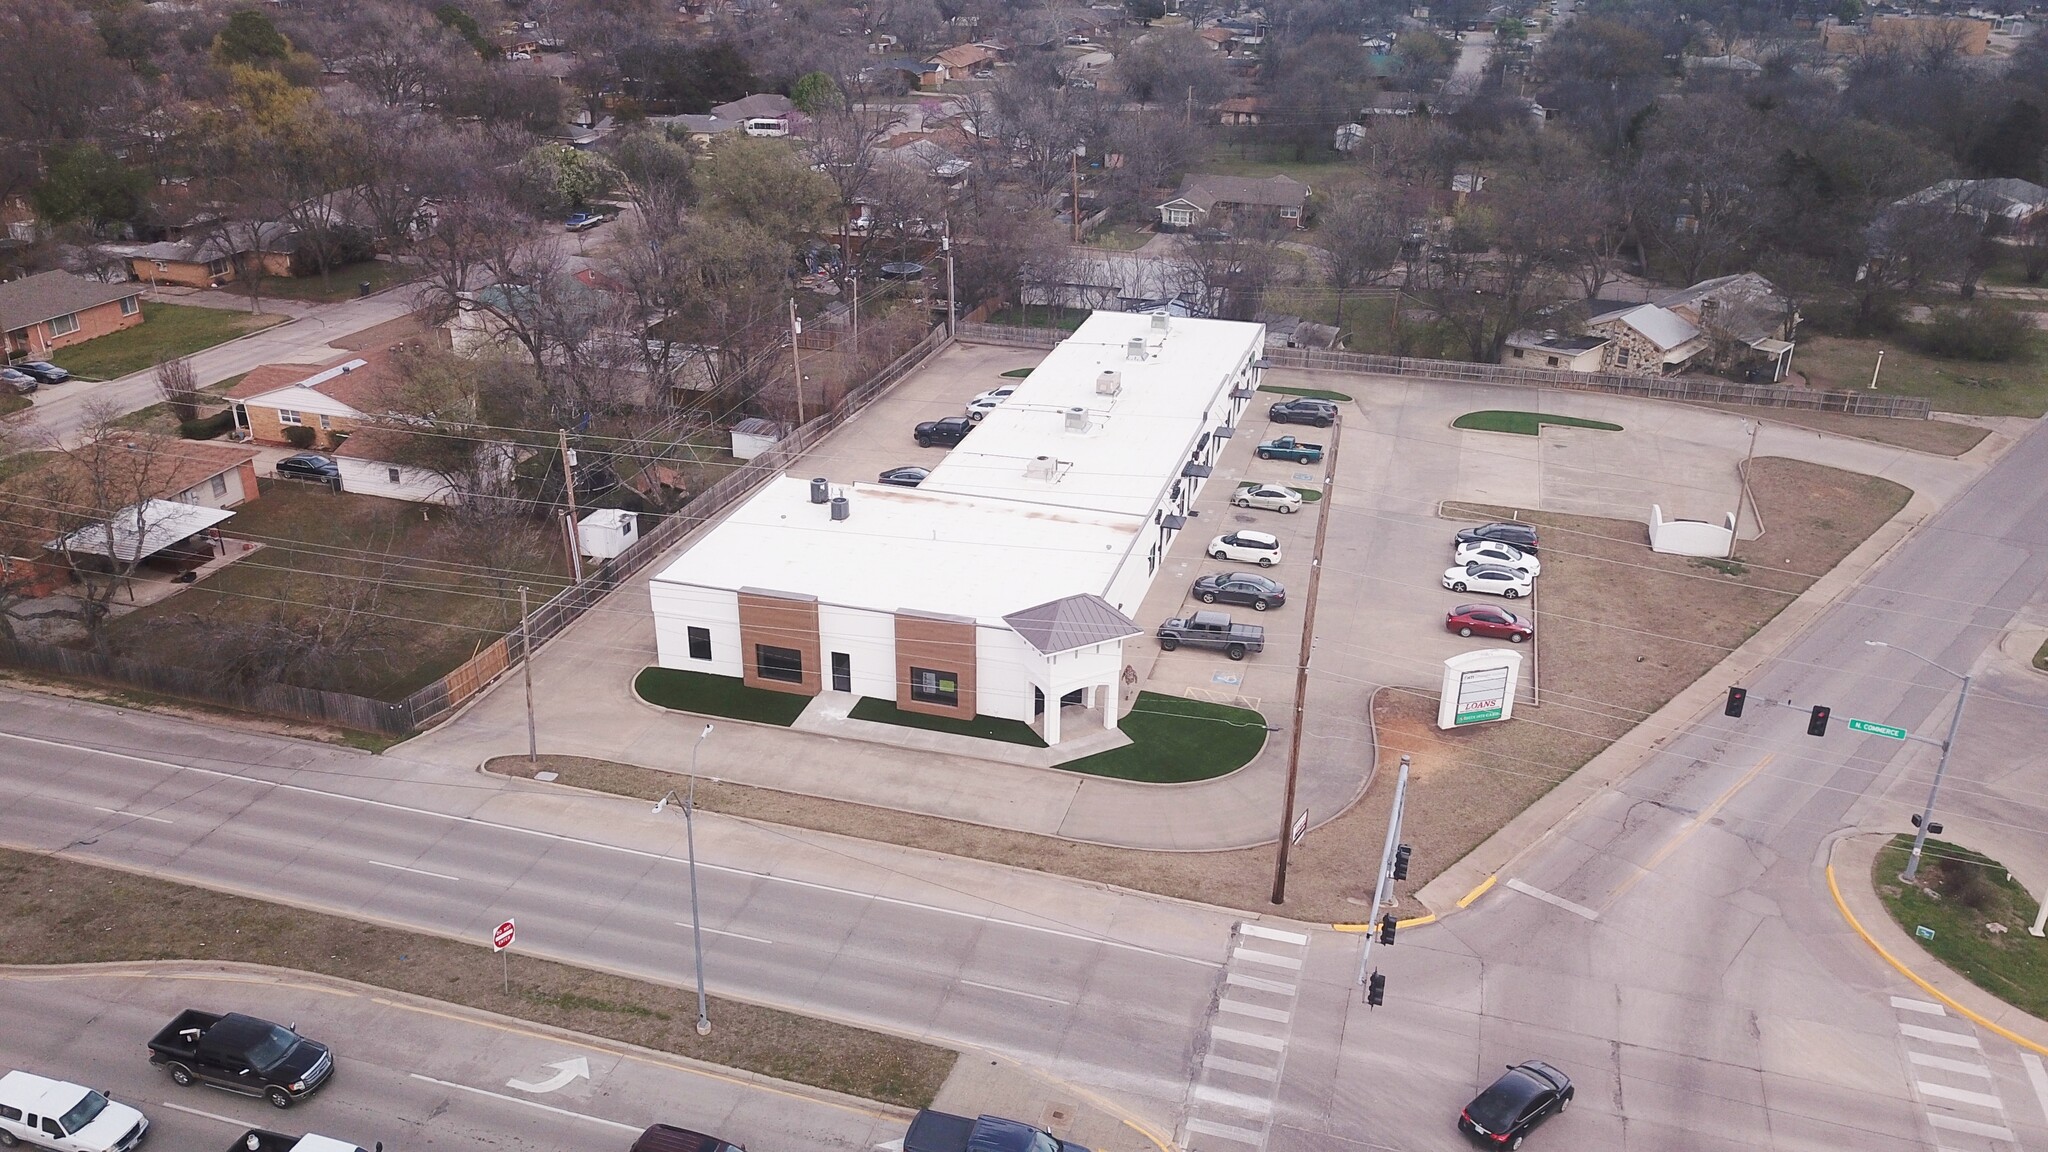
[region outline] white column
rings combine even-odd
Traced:
[[[1062,708],[1059,695],[1050,689],[1046,689],[1046,704],[1042,736],[1047,746],[1056,746],[1060,740],[1060,724]]]
[[[1119,723],[1120,697],[1115,680],[1099,686],[1096,692],[1097,699],[1102,702],[1102,724],[1104,729],[1113,731],[1118,729]]]

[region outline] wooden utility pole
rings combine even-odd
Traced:
[[[525,683],[525,694],[528,732],[529,736],[529,763],[537,762],[537,741],[534,717],[534,703],[531,670],[531,637],[527,587],[522,585],[519,589],[521,608],[520,636],[521,640],[521,658]]]
[[[569,560],[572,573],[577,583],[581,583],[580,554],[575,528],[578,512],[574,487],[574,457],[569,447],[566,430],[558,429],[558,443],[564,469],[565,499],[567,507]]]
[[[793,370],[795,374],[795,384],[797,424],[799,429],[805,424],[804,407],[804,379],[801,369],[799,342],[801,327],[796,308],[795,302],[792,297],[789,302],[789,308]]]
[[[859,321],[860,289],[857,269],[852,273],[851,284],[852,288],[851,303],[851,326],[855,358],[858,359],[860,352],[860,325]]]
[[[1184,116],[1184,125],[1191,125],[1192,121],[1193,91],[1193,86],[1187,87],[1186,109]]]
[[[1271,899],[1274,905],[1283,904],[1296,796],[1309,669],[1313,651],[1315,616],[1325,539],[1333,508],[1335,462],[1343,423],[1341,419],[1331,427],[1330,442],[1324,458],[1325,469],[1320,514],[1312,557],[1298,665],[1290,746]]]
[[[1071,189],[1070,211],[1071,241],[1077,244],[1081,241],[1081,233],[1079,203],[1078,152],[1070,153]]]
[[[947,309],[946,328],[949,339],[956,334],[956,320],[957,310],[954,275],[954,258],[949,233],[942,236],[941,249],[945,258],[947,285]]]

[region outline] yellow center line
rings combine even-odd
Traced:
[[[1759,775],[1773,761],[1774,753],[1765,756],[1690,821],[1676,834],[1655,852],[1646,864],[1639,866],[1637,871],[1618,885],[1600,906],[1599,910],[1604,913],[1632,889],[1643,877],[1653,872],[1704,824],[1714,818],[1722,808]]]

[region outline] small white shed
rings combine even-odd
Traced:
[[[738,460],[751,460],[774,445],[788,433],[786,427],[780,423],[757,417],[751,417],[735,423],[730,430],[732,455]]]
[[[578,524],[579,547],[585,556],[600,559],[612,559],[621,555],[639,539],[636,513],[619,509],[599,509],[583,517]]]

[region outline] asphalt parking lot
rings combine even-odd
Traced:
[[[936,466],[950,449],[944,447],[918,448],[913,438],[913,428],[920,422],[964,414],[966,402],[979,393],[1016,381],[1002,377],[1005,371],[1035,366],[1046,354],[1045,350],[959,344],[938,355],[930,364],[907,377],[803,457],[788,470],[791,475],[823,476],[838,484],[875,483],[880,471],[905,465]]]

